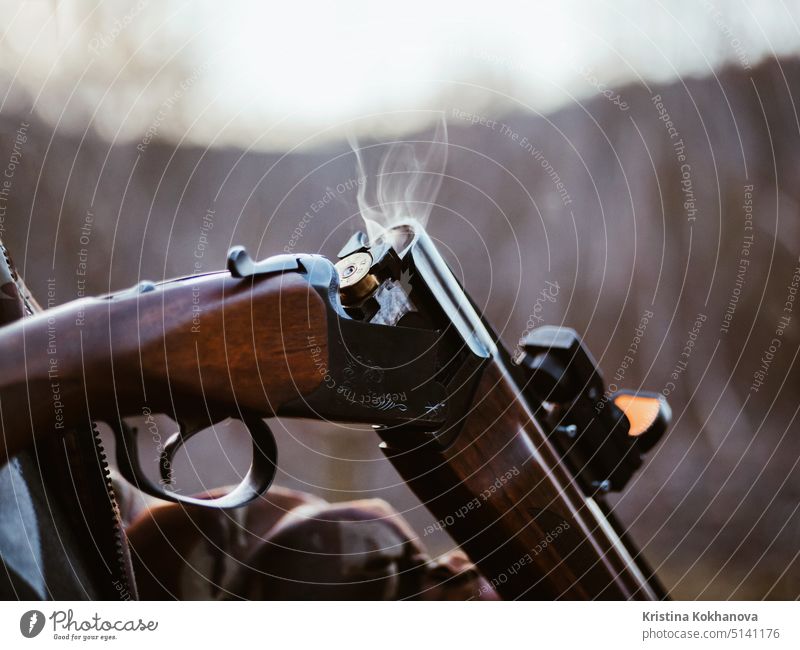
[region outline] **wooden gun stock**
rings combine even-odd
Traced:
[[[122,417],[142,414],[145,408],[168,415],[198,409],[212,418],[234,416],[243,411],[265,416],[273,414],[281,404],[313,391],[322,380],[315,363],[327,356],[326,312],[322,300],[301,275],[295,273],[239,278],[220,272],[119,293],[108,297],[81,300],[54,308],[0,329],[0,409],[4,439],[0,461],[11,456],[42,435],[48,435],[95,420],[115,422]],[[314,341],[316,356],[309,353],[309,341]]]

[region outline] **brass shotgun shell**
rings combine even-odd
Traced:
[[[370,295],[379,285],[378,278],[370,272],[373,261],[372,255],[365,251],[360,251],[346,257],[335,264],[340,281],[340,291],[342,302],[345,306],[357,303]]]

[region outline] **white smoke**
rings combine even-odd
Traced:
[[[349,140],[357,159],[358,176],[364,180],[360,184],[357,200],[359,209],[364,220],[370,242],[374,242],[388,227],[400,223],[415,221],[424,226],[427,221],[442,183],[447,162],[447,131],[445,118],[441,113],[431,138],[426,140],[423,135],[413,140],[404,140],[362,145],[351,136]]]

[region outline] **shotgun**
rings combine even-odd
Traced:
[[[319,255],[279,255],[255,262],[241,246],[230,250],[226,271],[139,285],[130,290],[62,305],[0,329],[0,417],[5,443],[1,453],[6,459],[45,436],[103,420],[115,431],[117,463],[124,478],[151,495],[187,504],[229,508],[242,506],[267,490],[275,473],[278,448],[264,419],[270,415],[373,424],[385,454],[437,521],[479,567],[491,585],[506,599],[664,599],[666,593],[603,502],[604,492],[622,489],[666,428],[670,411],[662,396],[625,391],[609,394],[593,359],[573,329],[543,326],[527,334],[513,360],[455,278],[423,227],[411,221],[388,228],[374,242],[357,232],[340,251],[336,264]],[[172,488],[175,453],[194,435],[227,418],[242,420],[252,434],[252,465],[241,483],[228,493],[183,494]],[[156,413],[169,415],[180,429],[160,447],[157,459],[157,479],[143,468],[137,431],[127,420]]]

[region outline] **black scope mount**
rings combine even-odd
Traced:
[[[549,430],[551,441],[587,492],[621,490],[642,464],[642,455],[654,446],[666,430],[672,412],[661,394],[622,390],[612,393],[607,390],[597,365],[576,331],[566,327],[544,326],[532,330],[521,342],[521,351],[513,361],[527,370],[528,380],[525,389],[529,397],[540,406],[537,413]]]

